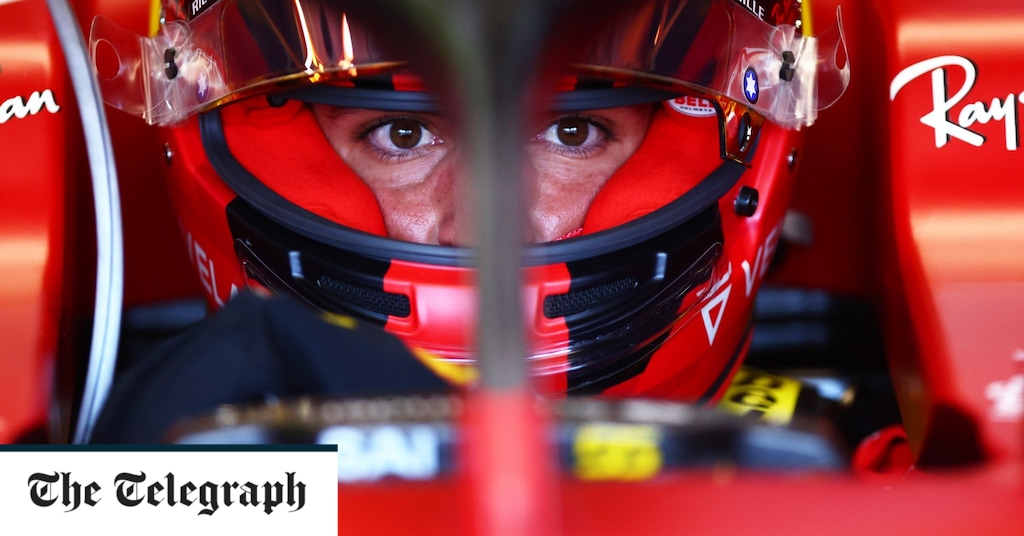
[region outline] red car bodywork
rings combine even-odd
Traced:
[[[838,2],[827,0],[813,4],[820,27],[827,27],[840,3],[854,76],[846,95],[813,126],[799,160],[800,172],[791,207],[812,224],[813,243],[792,245],[766,283],[827,291],[869,300],[877,309],[886,345],[887,361],[916,466],[901,475],[749,473],[724,470],[670,473],[639,483],[594,483],[560,476],[548,467],[542,442],[528,440],[540,421],[517,394],[481,394],[466,419],[468,443],[488,446],[469,454],[464,478],[434,482],[339,486],[339,531],[359,533],[759,533],[1024,534],[1024,429],[1024,188],[1020,132],[1024,77],[1018,59],[1024,51],[1024,7],[1006,0],[972,4],[947,0]],[[65,63],[44,1],[0,3],[0,327],[3,363],[0,373],[0,441],[64,441],[74,393],[74,370],[82,365],[94,284],[92,215],[82,135]],[[164,163],[163,140],[141,122],[111,110],[109,117],[119,171],[125,224],[125,307],[196,295],[200,290],[159,176]],[[135,2],[75,1],[83,28],[99,12],[140,33],[147,32],[148,13]]]

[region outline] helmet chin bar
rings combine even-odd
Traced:
[[[567,242],[533,246],[534,260],[547,262],[523,267],[526,294],[539,297],[527,314],[530,327],[557,323],[558,329],[535,337],[549,342],[531,344],[527,359],[535,376],[559,376],[560,389],[545,391],[596,394],[643,371],[646,363],[682,317],[690,315],[707,296],[702,290],[714,277],[722,257],[724,239],[717,203],[703,209],[646,239],[634,242],[611,235],[634,234],[631,229],[609,231]],[[236,199],[226,209],[236,251],[249,279],[275,291],[295,295],[317,309],[350,316],[389,329],[413,346],[458,363],[476,362],[476,353],[469,344],[453,346],[447,338],[435,336],[465,329],[466,314],[450,322],[444,321],[446,309],[473,310],[476,295],[474,270],[461,266],[456,256],[446,263],[375,258],[355,248],[337,248],[290,231],[263,215],[242,199]],[[563,282],[531,277],[535,272],[567,274]],[[362,237],[356,230],[338,230],[354,239]],[[681,214],[680,203],[663,210]],[[430,281],[448,281],[438,290]],[[391,292],[390,288],[407,288],[409,293]],[[411,270],[416,280],[401,278]],[[744,169],[729,162],[730,170]]]

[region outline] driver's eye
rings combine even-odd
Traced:
[[[597,148],[608,138],[608,133],[593,119],[588,117],[572,115],[567,115],[557,119],[542,131],[534,140],[546,142],[553,151],[568,151],[567,155],[579,156],[581,151],[585,151]]]
[[[581,118],[577,117],[570,117],[559,120],[555,126],[557,139],[558,141],[567,146],[577,147],[582,145],[588,140],[590,128],[589,123]]]
[[[397,117],[383,119],[373,125],[365,136],[373,147],[390,155],[406,157],[411,156],[427,146],[442,143],[425,125],[421,119],[413,117]]]
[[[423,137],[423,128],[421,124],[410,119],[398,119],[391,123],[389,131],[389,136],[392,143],[396,148],[403,149],[413,149],[419,145]]]

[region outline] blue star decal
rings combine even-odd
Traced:
[[[208,77],[206,73],[200,72],[197,79],[196,96],[199,102],[205,102],[209,94],[209,90]]]
[[[748,67],[745,72],[743,79],[743,91],[747,101],[752,104],[756,104],[759,98],[759,85],[756,73],[752,67]]]

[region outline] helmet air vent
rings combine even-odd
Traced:
[[[571,316],[588,310],[596,306],[616,299],[625,293],[636,288],[639,284],[635,277],[625,277],[608,283],[572,291],[562,294],[547,296],[544,301],[543,310],[544,316],[548,318],[554,318]]]
[[[317,278],[317,285],[344,303],[349,303],[380,314],[404,318],[411,314],[411,308],[410,299],[405,295],[387,292],[371,287],[342,281],[329,276],[324,275]]]

